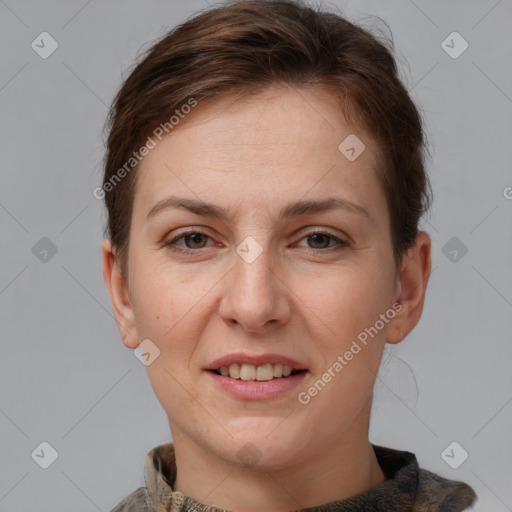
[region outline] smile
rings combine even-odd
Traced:
[[[259,366],[243,363],[244,364],[234,363],[228,366],[223,366],[216,370],[212,370],[218,375],[220,375],[234,379],[238,379],[246,381],[267,381],[280,378],[285,378],[298,373],[304,370],[293,369],[292,367],[284,365],[280,363],[274,364],[266,364]]]

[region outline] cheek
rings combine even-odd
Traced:
[[[311,288],[308,295],[309,299],[308,306],[316,300],[311,307],[323,321],[318,332],[326,333],[316,337],[318,351],[321,355],[318,360],[319,364],[316,368],[317,379],[315,389],[305,390],[308,396],[316,396],[312,401],[319,410],[328,411],[333,405],[349,417],[357,412],[370,398],[384,347],[387,324],[382,322],[381,317],[390,307],[391,283],[382,273],[366,267],[364,272],[352,269],[342,273],[335,279],[331,279],[328,286]],[[318,293],[323,289],[327,293]]]
[[[137,331],[140,339],[149,338],[158,346],[160,353],[157,366],[164,368],[176,375],[187,376],[190,370],[191,362],[197,347],[205,321],[208,316],[208,286],[199,279],[188,279],[174,269],[171,271],[167,269],[139,273],[135,290],[136,306],[134,310]]]
[[[374,324],[380,314],[385,312],[389,307],[391,284],[389,280],[368,268],[362,270],[356,269],[341,269],[335,274],[330,274],[324,283],[317,281],[305,284],[302,294],[306,305],[321,319],[335,337],[345,341],[354,337],[362,330]]]
[[[150,383],[158,400],[166,411],[190,408],[194,400],[189,391],[191,386],[190,364],[197,342],[196,335],[191,328],[191,321],[200,309],[199,299],[190,293],[189,287],[181,282],[178,276],[159,272],[141,272],[138,277],[136,292],[136,301],[137,305],[134,309],[139,339],[150,338],[160,351],[159,356],[146,369]]]
[[[308,306],[314,301],[311,310],[319,312],[323,322],[319,329],[325,335],[320,335],[315,338],[318,350],[321,354],[318,360],[319,364],[315,369],[315,378],[309,383],[310,387],[302,389],[301,404],[305,405],[305,411],[331,427],[326,427],[325,436],[334,435],[353,421],[361,409],[371,403],[372,391],[385,342],[385,329],[371,330],[382,314],[388,309],[389,283],[374,273],[368,271],[364,273],[354,272],[347,272],[335,280],[331,279],[326,293],[318,293],[319,287],[311,288],[305,297],[309,297]],[[333,418],[332,410],[336,411],[336,419]]]
[[[161,280],[155,279],[155,275],[142,275],[136,284],[135,295],[136,293],[136,305],[134,309],[135,318],[140,336],[162,338],[165,334],[176,322],[175,318],[179,313],[176,309],[176,290],[168,286]]]
[[[139,334],[147,336],[152,335],[159,338],[170,335],[178,328],[180,321],[193,307],[200,300],[195,298],[192,289],[200,288],[184,284],[184,280],[177,271],[172,271],[156,264],[148,258],[144,263],[140,262],[134,281],[133,293],[135,300],[134,312]]]

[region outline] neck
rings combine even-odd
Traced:
[[[341,437],[321,443],[313,447],[299,447],[297,463],[265,471],[258,466],[242,468],[202,447],[186,436],[173,432],[176,460],[178,471],[172,488],[200,502],[209,504],[235,512],[250,510],[264,510],[270,512],[284,512],[316,506],[334,501],[342,500],[368,490],[386,479],[368,439],[368,429],[359,424]]]

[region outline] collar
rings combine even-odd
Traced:
[[[378,461],[386,476],[387,480],[369,490],[349,498],[301,510],[304,512],[364,512],[370,510],[390,511],[394,512],[424,510],[423,505],[428,501],[429,505],[436,505],[432,501],[442,500],[437,505],[443,507],[448,503],[460,503],[457,508],[428,508],[428,510],[458,511],[463,510],[475,500],[475,492],[466,484],[445,479],[428,471],[420,469],[415,454],[372,444]],[[199,512],[231,512],[220,508],[197,501],[172,488],[177,472],[173,442],[154,447],[145,458],[145,477],[148,500],[155,512],[185,512],[192,510]]]

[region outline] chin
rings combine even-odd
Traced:
[[[258,421],[247,424],[245,430],[235,435],[224,444],[215,443],[215,451],[224,458],[234,464],[249,467],[256,466],[263,470],[268,470],[283,466],[287,461],[287,457],[292,456],[296,453],[297,444],[294,442],[294,438],[288,435],[287,431],[283,429],[279,436],[272,436],[271,432],[275,431],[276,427],[279,423],[275,421]]]

